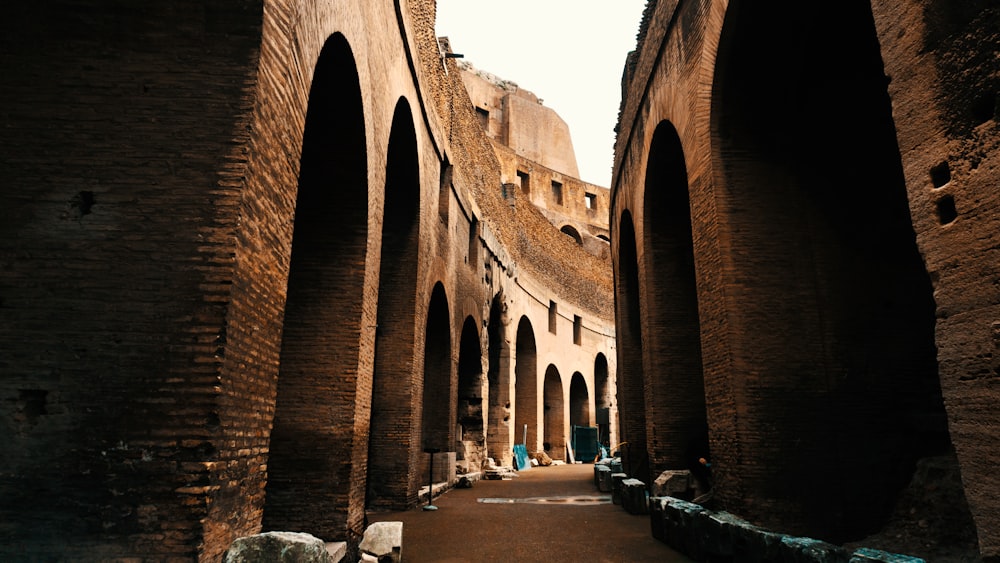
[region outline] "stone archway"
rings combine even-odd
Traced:
[[[365,263],[368,241],[367,217],[368,202],[366,138],[360,84],[352,50],[343,36],[334,34],[325,45],[316,64],[305,124],[273,429],[271,435],[263,524],[266,529],[289,529],[311,533],[325,539],[342,538],[362,523],[363,511],[345,500],[352,494],[363,493],[364,481],[357,479],[355,441],[364,438],[353,434],[354,402],[358,400],[359,340],[355,335],[362,331],[364,268],[344,272],[343,263]]]
[[[717,205],[727,238],[723,249],[730,306],[726,312],[732,333],[729,383],[740,419],[734,434],[743,451],[741,465],[730,470],[741,478],[740,499],[721,497],[735,509],[774,528],[837,542],[875,532],[886,522],[896,495],[908,481],[917,458],[950,449],[938,380],[934,336],[935,310],[931,285],[916,247],[878,39],[869,2],[847,2],[832,10],[786,1],[765,4],[734,0],[729,6],[720,41],[712,101],[712,149],[717,158]]]
[[[457,414],[457,424],[460,434],[456,438],[456,461],[467,471],[480,471],[486,456],[486,430],[483,400],[484,390],[482,355],[480,337],[475,319],[467,317],[463,327],[460,342],[458,367]]]
[[[401,98],[397,103],[388,145],[384,210],[382,225],[382,249],[380,267],[375,356],[370,423],[366,506],[402,510],[416,501],[410,497],[409,471],[412,436],[401,434],[398,429],[411,427],[414,412],[407,406],[412,404],[413,386],[408,384],[414,377],[416,280],[419,232],[419,167],[412,112],[406,100]]]
[[[667,469],[700,470],[699,458],[710,458],[702,360],[701,338],[687,174],[684,152],[676,128],[665,120],[656,127],[649,150],[644,193],[646,289],[644,307],[647,326],[656,328],[643,335],[644,371],[649,392],[646,404],[648,443],[652,477]]]
[[[543,390],[543,448],[552,459],[566,460],[567,432],[564,392],[561,377],[556,366],[550,364],[545,371]]]
[[[539,420],[538,411],[539,411],[536,343],[533,328],[527,317],[521,317],[518,326],[516,338],[515,361],[515,391],[514,444],[525,444],[528,452],[538,451],[540,444],[538,430]]]

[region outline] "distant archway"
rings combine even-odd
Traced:
[[[290,529],[309,533],[325,539],[346,538],[348,531],[362,525],[363,511],[352,508],[345,498],[364,487],[356,476],[355,440],[366,438],[353,435],[354,404],[358,400],[359,352],[365,274],[364,267],[345,271],[343,263],[365,264],[368,244],[368,201],[366,136],[360,84],[352,50],[343,35],[335,34],[327,41],[317,61],[305,121],[289,275],[273,429],[271,433],[263,524],[266,529]]]
[[[400,99],[397,104],[389,140],[386,173],[385,202],[382,225],[382,248],[380,268],[375,357],[370,425],[366,506],[402,510],[412,504],[408,474],[413,437],[400,435],[395,429],[409,426],[415,413],[401,406],[409,404],[413,386],[400,384],[414,380],[414,369],[416,281],[419,232],[419,167],[412,113],[406,99]]]
[[[485,457],[486,446],[483,401],[484,390],[482,350],[476,321],[471,316],[466,318],[463,328],[460,342],[458,370],[457,423],[460,434],[456,438],[457,463],[469,471],[480,471]]]
[[[699,458],[710,458],[701,347],[701,338],[687,174],[684,153],[679,136],[671,123],[665,121],[656,126],[650,146],[644,188],[645,246],[645,269],[648,281],[645,293],[645,313],[648,318],[647,325],[658,329],[643,335],[644,367],[647,383],[647,426],[651,471],[654,476],[667,469],[687,469],[699,475],[702,468]]]
[[[571,238],[578,244],[582,244],[582,237],[577,229],[570,225],[565,225],[559,230],[563,233],[567,235]]]
[[[451,450],[453,443],[455,414],[457,410],[457,400],[454,381],[455,373],[452,363],[451,327],[448,301],[442,284],[438,283],[434,286],[428,308],[425,337],[423,381],[421,449],[433,448],[443,452]]]
[[[569,394],[570,400],[570,424],[580,426],[591,426],[590,397],[584,377],[580,372],[574,372],[571,378]]]
[[[515,444],[524,443],[529,453],[539,450],[539,438],[538,433],[539,415],[537,364],[537,354],[534,333],[531,323],[526,316],[522,316],[519,322],[516,336],[515,365],[515,415],[514,420]]]
[[[597,353],[594,364],[594,382],[595,390],[594,394],[596,419],[599,435],[599,442],[610,449],[611,409],[613,402],[613,390],[609,380],[609,369],[607,357],[602,353]]]
[[[505,327],[507,323],[506,314],[503,304],[503,296],[500,292],[492,301],[487,329],[488,337],[488,404],[487,429],[488,455],[501,465],[512,465],[511,421],[510,382],[510,354],[509,345],[504,335]]]
[[[564,392],[561,378],[556,366],[550,364],[546,370],[544,378],[544,397],[543,401],[544,423],[544,432],[543,447],[549,456],[555,460],[565,460],[567,439],[566,433]]]
[[[646,446],[646,402],[644,384],[643,353],[636,239],[631,214],[625,210],[620,221],[618,237],[616,288],[616,317],[618,352],[617,387],[621,442],[620,450],[624,468],[626,472],[645,482],[649,482],[649,463]]]

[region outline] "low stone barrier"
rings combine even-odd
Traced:
[[[637,479],[629,478],[621,481],[621,495],[623,508],[631,514],[648,514],[647,492],[645,483]]]
[[[842,547],[819,540],[776,533],[753,525],[729,513],[711,511],[699,505],[671,497],[655,497],[648,499],[652,536],[698,561],[718,560],[753,563],[926,563],[923,559],[866,548],[857,549],[853,553]]]
[[[599,492],[612,492],[612,472],[610,467],[606,465],[595,466]]]
[[[612,503],[618,505],[622,505],[622,482],[629,477],[624,473],[612,473],[611,476]]]

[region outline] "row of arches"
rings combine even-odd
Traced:
[[[327,539],[360,534],[367,509],[403,509],[416,505],[420,488],[427,483],[429,451],[455,452],[458,464],[477,471],[489,455],[509,464],[513,444],[526,440],[531,452],[544,446],[560,459],[564,457],[567,424],[594,425],[596,409],[610,409],[613,391],[606,356],[598,353],[590,380],[578,369],[565,381],[554,363],[540,373],[535,333],[526,315],[519,319],[515,335],[509,335],[503,293],[495,296],[484,323],[473,307],[456,305],[481,298],[456,294],[447,287],[462,287],[446,266],[431,270],[420,262],[422,228],[440,228],[436,220],[423,227],[420,210],[436,208],[422,202],[420,152],[414,114],[404,95],[396,104],[385,150],[384,198],[368,186],[378,175],[367,169],[369,147],[359,78],[351,48],[343,36],[333,35],[324,46],[315,69],[304,130],[273,427],[271,432],[263,528],[303,530]],[[518,440],[516,428],[528,428]],[[432,191],[447,198],[448,190]],[[374,313],[365,304],[377,303]]]
[[[626,467],[647,481],[666,469],[690,468],[700,456],[712,458],[719,505],[784,531],[844,542],[877,531],[888,519],[898,492],[907,484],[918,458],[951,451],[937,371],[933,290],[916,245],[880,54],[869,3],[853,3],[831,14],[781,2],[764,7],[733,1],[727,10],[714,69],[707,156],[698,141],[692,117],[660,108],[643,145],[645,170],[634,170],[633,195],[619,190],[614,221],[620,405]],[[670,95],[655,91],[647,96],[651,104]],[[689,166],[697,166],[698,178],[689,178]]]

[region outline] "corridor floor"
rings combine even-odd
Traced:
[[[483,480],[475,482],[472,488],[452,490],[433,500],[436,511],[426,511],[419,508],[404,512],[369,513],[369,521],[403,521],[402,560],[407,563],[481,563],[557,561],[602,562],[693,562],[651,536],[649,515],[632,515],[610,501],[610,493],[600,493],[594,485],[592,463],[532,468],[521,472],[512,480]]]

